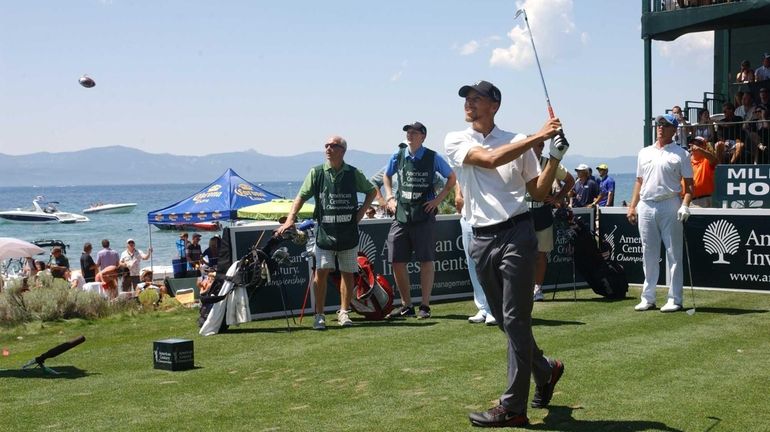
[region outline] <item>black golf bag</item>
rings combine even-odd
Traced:
[[[570,226],[574,233],[573,237],[575,266],[577,270],[583,277],[595,293],[609,299],[624,299],[628,290],[628,283],[624,269],[622,265],[612,260],[609,253],[610,245],[602,240],[600,249],[596,233],[590,228],[589,223],[573,217]]]

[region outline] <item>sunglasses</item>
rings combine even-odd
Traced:
[[[333,148],[343,148],[343,146],[339,144],[335,143],[327,143],[323,145],[326,149]]]

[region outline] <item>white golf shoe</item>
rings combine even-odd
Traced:
[[[541,288],[537,290],[535,290],[533,296],[533,301],[537,301],[536,302],[540,301],[544,301],[544,295]]]
[[[645,300],[642,300],[641,302],[634,307],[634,310],[639,311],[645,311],[649,310],[657,308],[656,307],[655,303],[649,303]]]
[[[676,304],[673,299],[668,299],[667,303],[662,307],[661,306],[660,311],[665,313],[670,312],[675,312],[679,311],[683,309],[682,305]]]
[[[488,314],[486,315],[485,324],[488,326],[492,326],[497,325],[497,321],[496,320],[492,314]]]
[[[476,314],[468,318],[469,323],[480,323],[485,322],[486,317],[488,316],[485,311],[481,310],[479,310]]]

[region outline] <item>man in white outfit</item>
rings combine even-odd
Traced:
[[[689,216],[689,207],[692,196],[693,175],[692,166],[689,162],[689,153],[674,143],[673,138],[677,131],[678,121],[673,115],[668,114],[656,117],[657,142],[639,151],[637,166],[637,177],[634,187],[632,199],[627,211],[627,217],[630,223],[634,224],[638,223],[643,249],[643,265],[645,278],[641,296],[641,302],[635,306],[635,311],[644,311],[656,308],[655,299],[655,292],[659,274],[660,242],[664,243],[671,276],[671,281],[666,304],[660,308],[660,312],[674,312],[682,310],[683,294],[683,270],[682,266],[683,224]],[[681,199],[682,179],[684,179],[685,195]]]

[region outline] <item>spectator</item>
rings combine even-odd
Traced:
[[[117,297],[118,277],[118,265],[109,265],[98,272],[95,277],[95,282],[102,282],[102,289],[106,292],[109,299],[113,299]]]
[[[66,270],[64,275],[66,280],[68,280],[71,288],[76,289],[83,289],[86,282],[82,275],[82,273],[77,271],[73,271],[69,270]]]
[[[597,165],[597,170],[600,176],[599,189],[599,194],[592,203],[591,206],[610,207],[614,206],[615,188],[615,181],[612,177],[608,175],[608,165],[604,163]]]
[[[461,214],[460,220],[462,239],[462,244],[468,267],[470,281],[473,289],[474,302],[478,310],[473,316],[468,317],[469,323],[484,323],[487,325],[497,325],[497,321],[492,314],[484,292],[476,273],[476,267],[475,263],[470,255],[470,246],[473,234],[471,225],[464,216],[462,211],[464,204],[464,200],[460,185],[457,181],[455,184],[455,204],[457,212]]]
[[[91,256],[92,246],[90,242],[86,242],[83,247],[83,251],[80,258],[80,263],[81,273],[84,278],[86,283],[94,282],[96,273],[100,270]]]
[[[101,272],[108,267],[113,266],[117,267],[119,263],[120,259],[119,254],[115,251],[110,248],[110,243],[108,239],[103,239],[101,243],[103,248],[103,249],[98,252],[97,255],[96,263]]]
[[[682,310],[683,296],[683,284],[682,247],[683,224],[689,216],[689,207],[692,194],[692,166],[687,152],[673,143],[673,137],[676,133],[678,122],[674,116],[668,114],[656,117],[657,141],[651,146],[645,147],[639,151],[637,164],[636,181],[632,194],[632,199],[627,211],[627,218],[631,224],[638,224],[642,245],[644,280],[640,303],[633,308],[637,311],[645,311],[655,309],[655,294],[659,274],[660,246],[662,242],[665,246],[671,281],[666,304],[660,308],[660,312],[673,312]],[[684,190],[684,199],[679,197]],[[685,187],[680,186],[683,179]]]
[[[149,248],[146,254],[135,248],[135,243],[134,239],[128,239],[126,243],[127,245],[126,250],[122,252],[120,259],[120,263],[128,268],[129,272],[129,276],[128,276],[132,290],[136,289],[137,284],[141,282],[140,275],[140,261],[149,259],[152,253],[152,247]]]
[[[35,269],[35,273],[45,272],[47,270],[47,266],[45,262],[40,260],[35,260],[34,265]]]
[[[768,95],[768,88],[766,87],[762,87],[759,91],[759,97],[760,99],[758,105],[760,107],[767,111],[770,110],[770,95]]]
[[[176,247],[178,254],[178,258],[183,261],[184,267],[185,268],[187,267],[186,260],[186,253],[187,247],[190,243],[188,239],[188,232],[183,232],[179,234],[179,239],[176,240]]]
[[[755,119],[760,122],[756,124],[756,128],[752,133],[753,140],[756,144],[753,149],[753,162],[756,164],[766,164],[770,163],[770,120],[770,111],[762,106],[758,106],[755,110]]]
[[[762,61],[762,66],[756,69],[755,74],[755,81],[762,81],[770,79],[770,54],[764,53]]]
[[[328,276],[335,267],[336,260],[341,274],[340,295],[341,308],[336,315],[340,326],[350,326],[354,323],[349,317],[350,305],[354,291],[354,281],[353,274],[358,271],[357,257],[359,236],[358,225],[375,196],[375,188],[358,169],[345,163],[344,158],[347,148],[347,141],[340,136],[332,136],[324,143],[326,160],[324,164],[312,168],[306,177],[296,197],[285,222],[276,231],[276,235],[280,235],[288,229],[293,227],[299,210],[306,200],[314,196],[317,219],[315,255],[317,267],[315,274],[315,314],[313,328],[320,331],[326,328],[324,312]],[[358,205],[357,193],[366,194],[362,207]]]
[[[209,272],[206,276],[197,281],[196,284],[199,289],[199,293],[202,295],[207,293],[211,287],[215,280],[216,272]]]
[[[160,296],[167,294],[166,286],[162,285],[158,285],[154,284],[153,279],[153,272],[148,269],[147,270],[143,270],[140,276],[141,282],[137,286],[138,293],[147,289],[154,289],[158,291],[162,295]]]
[[[679,123],[679,127],[675,136],[674,139],[677,145],[686,148],[688,140],[687,138],[689,129],[687,126],[689,125],[684,115],[680,106],[676,105],[671,108],[671,114],[675,116]]]
[[[195,271],[197,276],[197,272],[202,263],[202,253],[200,244],[201,234],[197,233],[193,233],[192,240],[186,247],[186,251],[187,271]]]
[[[599,188],[597,184],[589,175],[589,166],[585,164],[580,164],[575,169],[578,178],[571,192],[573,208],[584,207],[589,207],[599,194]]]
[[[60,246],[55,246],[52,250],[50,259],[49,260],[49,267],[53,269],[56,268],[62,270],[62,274],[63,276],[63,271],[70,268],[68,258],[64,255],[62,250]]]
[[[24,263],[22,271],[22,276],[27,277],[34,276],[37,272],[36,264],[35,260],[31,257],[26,257]]]
[[[723,105],[724,118],[719,121],[718,125],[716,149],[716,155],[719,163],[735,163],[746,162],[749,160],[750,154],[744,143],[746,142],[745,132],[742,127],[743,118],[734,115],[735,108],[733,104],[728,102]]]
[[[434,280],[434,268],[433,264],[435,251],[434,231],[435,217],[438,207],[454,186],[457,178],[445,159],[423,145],[427,135],[427,128],[420,122],[404,125],[402,130],[406,132],[407,148],[400,148],[391,158],[383,178],[388,209],[396,215],[388,235],[388,258],[392,265],[394,276],[401,298],[402,304],[399,310],[393,311],[388,318],[415,316],[415,310],[411,303],[411,286],[407,265],[411,260],[413,252],[415,258],[420,264],[421,303],[417,313],[418,320],[431,317],[430,297]],[[448,180],[440,193],[436,194],[432,182],[436,172]],[[397,172],[399,177],[399,185],[396,190],[392,185],[392,178]]]
[[[375,207],[374,202],[373,202],[366,211],[365,216],[366,219],[372,219],[376,218],[377,214],[377,210]]]
[[[710,143],[714,143],[716,135],[715,126],[708,109],[700,109],[698,112],[698,121],[694,131],[695,136],[699,136],[705,139]]]
[[[203,251],[202,256],[207,268],[210,269],[216,270],[218,262],[218,258],[219,250],[221,242],[221,238],[217,235],[211,237],[209,241],[208,247]]]
[[[690,206],[708,208],[712,206],[712,195],[715,189],[714,178],[714,172],[715,168],[718,163],[715,151],[704,137],[697,136],[691,140],[690,151],[690,157],[693,173],[692,200]],[[686,187],[681,190],[686,190]]]
[[[744,60],[741,64],[741,68],[736,77],[736,83],[747,83],[754,82],[755,80],[754,70],[751,67],[749,60]]]
[[[533,301],[544,301],[542,289],[547,266],[547,256],[553,249],[554,244],[553,225],[553,208],[561,207],[568,192],[574,187],[575,179],[562,164],[542,155],[545,143],[541,142],[533,146],[532,150],[538,159],[541,171],[545,171],[548,163],[558,163],[553,185],[558,187],[558,193],[553,186],[547,196],[541,201],[531,199],[529,203],[538,242],[538,252],[536,260],[533,296]]]
[[[734,114],[739,117],[742,117],[744,121],[751,121],[753,116],[754,107],[755,107],[752,94],[749,92],[745,92],[742,96],[741,105],[736,108]],[[747,129],[747,125],[743,125],[744,129]]]

